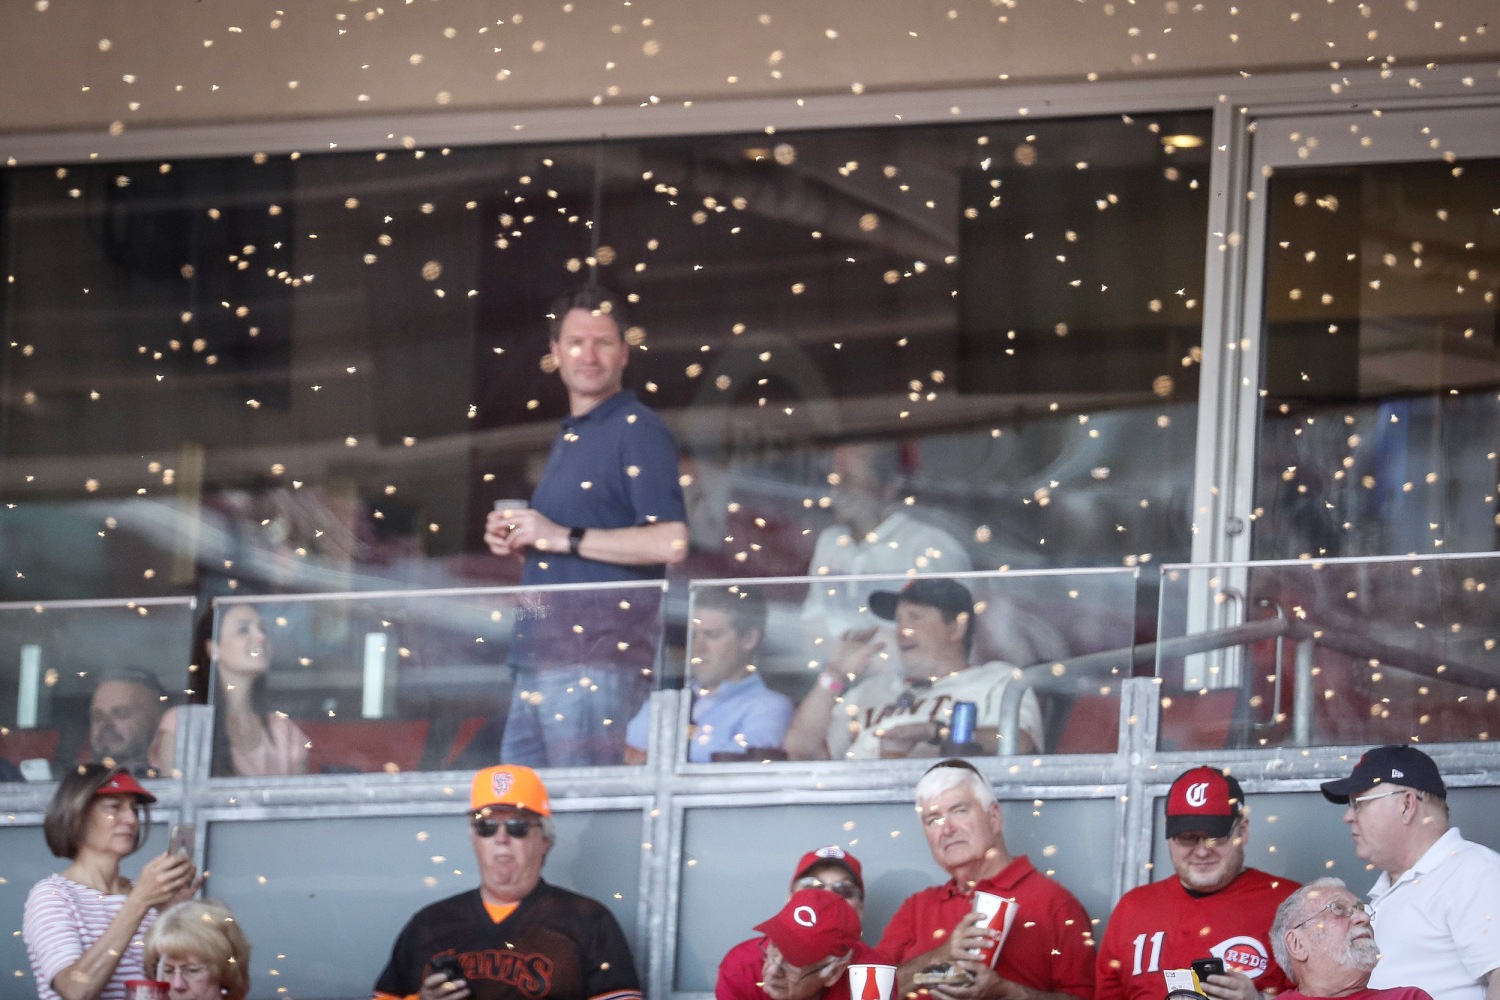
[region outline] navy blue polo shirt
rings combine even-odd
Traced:
[[[600,402],[582,416],[564,419],[531,502],[540,513],[562,526],[589,528],[623,528],[657,522],[685,522],[686,514],[678,470],[678,454],[675,440],[663,420],[639,401],[633,390],[623,390]],[[529,550],[522,575],[522,584],[554,584],[661,579],[665,574],[664,566],[621,566],[555,552],[540,552]]]
[[[676,443],[662,419],[638,401],[633,391],[624,390],[604,400],[582,416],[565,418],[531,502],[534,508],[559,525],[588,528],[621,528],[660,522],[686,521],[685,508],[679,480]],[[661,625],[659,584],[648,589],[561,591],[530,595],[518,610],[509,659],[519,669],[601,663],[639,675],[653,666]],[[522,576],[522,584],[559,584],[661,580],[665,566],[623,566],[572,556],[564,552],[540,552],[529,550]]]

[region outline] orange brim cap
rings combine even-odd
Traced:
[[[476,812],[487,807],[506,806],[528,810],[542,816],[551,816],[550,803],[545,785],[532,769],[518,765],[498,765],[481,770],[474,776],[471,786],[471,812]]]

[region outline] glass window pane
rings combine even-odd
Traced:
[[[1258,445],[1253,556],[1265,559],[1493,550],[1500,542],[1495,441],[1500,431],[1500,314],[1495,305],[1500,282],[1493,263],[1500,248],[1500,218],[1494,210],[1500,158],[1444,162],[1365,164],[1280,170],[1270,178],[1266,272],[1264,407]]]
[[[156,775],[149,761],[162,714],[192,697],[189,652],[193,615],[191,600],[183,598],[117,602],[64,602],[0,606],[0,773],[15,781],[20,775],[13,767],[23,768],[27,780],[48,780],[79,761],[113,761],[144,777]]]
[[[691,700],[687,762],[1017,755],[1116,751],[1121,683],[1131,672],[1137,572],[1122,570],[882,577],[821,577],[770,581],[697,581],[693,586],[685,687]]]
[[[1287,745],[1305,746],[1486,741],[1500,733],[1500,707],[1493,695],[1500,678],[1500,629],[1494,621],[1492,594],[1500,583],[1500,556],[1488,555],[1164,567],[1158,672],[1162,682],[1161,749],[1186,750]]]
[[[503,761],[539,767],[624,764],[624,730],[655,684],[661,629],[661,584],[601,586],[582,590],[511,589],[226,598],[218,600],[201,636],[213,668],[212,774],[245,776],[475,769]],[[174,728],[177,715],[170,713],[162,725]]]
[[[625,379],[677,434],[692,537],[687,576],[806,574],[825,529],[864,531],[899,510],[945,534],[943,568],[1130,564],[1186,556],[1191,518],[1185,505],[1195,427],[1209,154],[1174,136],[1207,136],[1208,114],[1194,113],[466,148],[17,168],[3,172],[6,351],[0,353],[4,488],[22,503],[0,510],[0,548],[21,573],[0,579],[0,596],[28,600],[57,596],[348,590],[514,583],[519,566],[484,552],[480,526],[494,499],[530,496],[565,405],[554,374],[544,369],[546,310],[556,292],[594,278],[627,294],[641,334]],[[896,463],[865,515],[834,508],[831,478],[846,464],[839,446],[882,444]]]

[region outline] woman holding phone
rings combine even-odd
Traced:
[[[62,872],[43,879],[32,888],[25,903],[22,933],[35,977],[40,1000],[124,1000],[126,980],[146,979],[141,940],[163,908],[192,896],[200,882],[190,857],[168,852],[149,859],[134,882],[120,873],[121,861],[141,847],[149,829],[149,805],[156,800],[125,769],[92,763],[80,765],[62,779],[45,815],[43,831],[52,854],[72,862]]]
[[[268,708],[264,687],[273,652],[260,611],[254,604],[233,604],[221,607],[217,639],[213,633],[212,611],[202,617],[194,637],[195,654],[208,656],[215,684],[212,774],[219,775],[260,776],[306,774],[308,765],[307,736],[285,715]],[[149,753],[150,764],[167,774],[174,765],[178,711],[174,707],[164,714]]]

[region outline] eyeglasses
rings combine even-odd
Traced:
[[[1232,828],[1229,835],[1222,837],[1214,837],[1198,832],[1187,832],[1178,834],[1168,838],[1179,848],[1190,850],[1195,850],[1202,846],[1212,849],[1223,843],[1230,841],[1234,836],[1236,828]]]
[[[1395,788],[1385,791],[1372,793],[1349,799],[1349,807],[1357,814],[1363,805],[1376,800],[1403,794],[1407,790],[1403,788]]]
[[[1355,913],[1368,913],[1366,904],[1358,901],[1348,902],[1341,900],[1332,900],[1305,919],[1288,929],[1296,930],[1313,920],[1326,911],[1332,912],[1335,916],[1341,919],[1351,918]]]
[[[832,892],[849,901],[862,900],[862,891],[855,883],[845,880],[828,882],[813,876],[806,876],[797,880],[793,885],[793,891],[805,889],[820,889]]]
[[[529,835],[530,830],[541,825],[540,821],[521,817],[510,817],[502,820],[487,816],[477,816],[472,819],[471,826],[476,835],[483,839],[493,838],[503,826],[508,839],[523,839]]]
[[[169,980],[175,975],[181,975],[184,980],[193,981],[202,981],[212,971],[208,965],[198,963],[178,964],[164,959],[159,962],[157,974],[159,980]]]
[[[761,945],[763,975],[768,979],[778,974],[788,979],[790,983],[797,983],[828,969],[831,963],[825,960],[803,969],[799,969],[787,963],[784,958],[768,940],[764,940]]]

